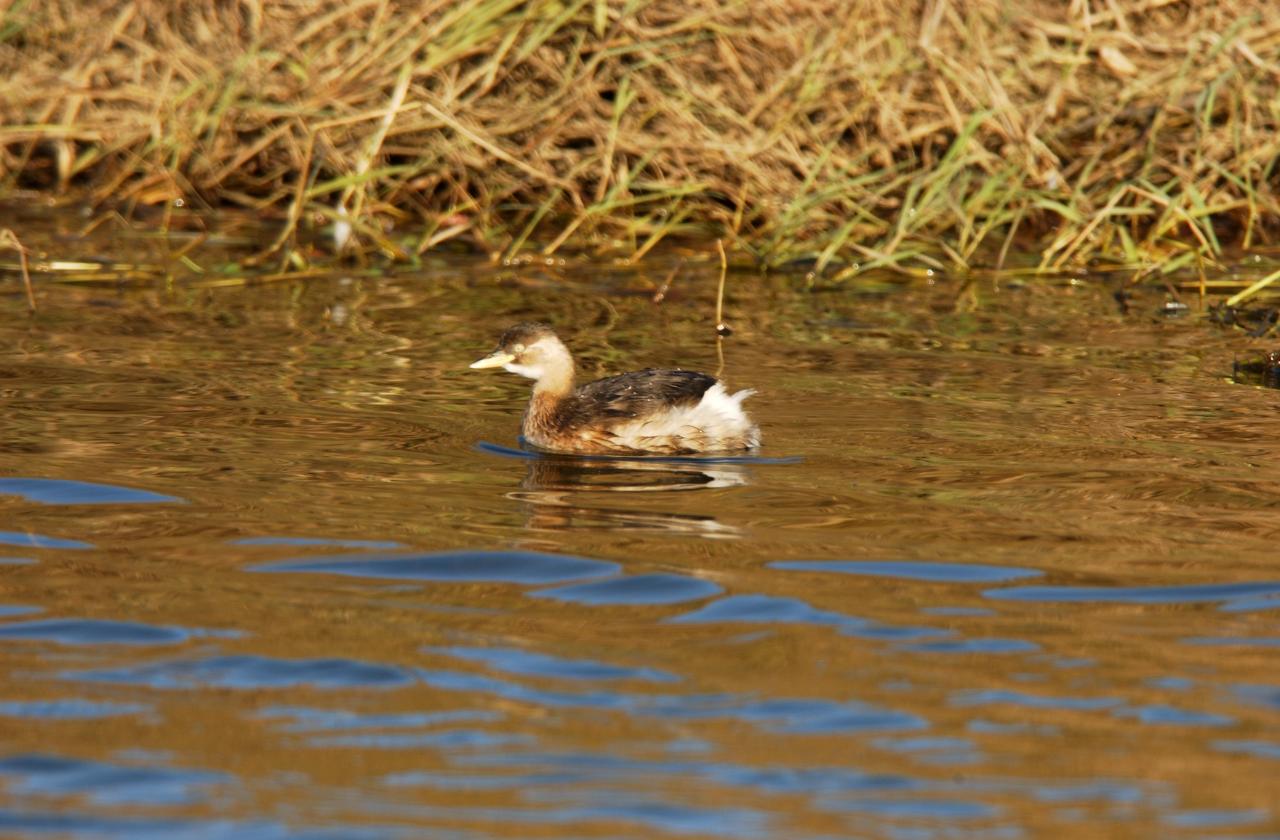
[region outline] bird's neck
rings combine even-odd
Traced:
[[[522,430],[525,438],[539,445],[543,445],[548,436],[553,434],[558,426],[562,408],[566,406],[566,400],[572,392],[574,375],[572,360],[567,358],[567,364],[550,364],[535,381],[532,395],[523,419]]]
[[[556,402],[572,393],[575,374],[575,366],[572,358],[565,349],[563,352],[554,355],[544,363],[541,374],[535,381],[533,391],[534,397]]]
[[[574,379],[572,367],[565,372],[558,371],[549,372],[535,382],[533,390],[534,397],[548,400],[557,401],[567,396],[572,392]]]

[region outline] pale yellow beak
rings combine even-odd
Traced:
[[[500,350],[495,350],[493,353],[474,362],[469,367],[473,369],[481,369],[499,367],[514,361],[515,357],[513,354]]]

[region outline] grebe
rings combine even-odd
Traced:
[[[500,368],[534,380],[533,393],[522,422],[523,437],[536,448],[555,452],[616,455],[724,453],[753,449],[759,445],[759,429],[744,413],[741,403],[755,391],[747,389],[730,394],[715,377],[693,371],[648,369],[605,378],[574,388],[574,363],[570,352],[549,326],[539,323],[519,323],[504,332],[495,351],[472,364],[470,368]]]

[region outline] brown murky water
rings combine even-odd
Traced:
[[[651,365],[717,368],[709,321],[715,276],[686,269],[661,306],[648,299],[667,271],[503,269],[437,262],[414,274],[241,287],[42,286],[40,314],[28,320],[19,287],[9,279],[0,322],[0,513],[0,832],[17,836],[572,838],[939,838],[1256,836],[1280,832],[1280,430],[1277,393],[1228,381],[1241,336],[1159,314],[1161,293],[1140,293],[1122,315],[1105,281],[963,286],[954,280],[810,290],[798,279],[733,279],[725,377],[760,392],[749,403],[766,434],[760,458],[720,462],[607,462],[527,457],[512,450],[527,383],[506,374],[466,370],[512,320],[554,320],[592,375]]]

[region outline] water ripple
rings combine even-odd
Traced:
[[[778,561],[768,564],[773,568],[794,571],[824,572],[892,578],[921,581],[953,583],[992,583],[1041,576],[1043,572],[1033,569],[975,564],[910,561]]]
[[[30,835],[120,838],[124,840],[169,840],[180,837],[184,840],[346,840],[384,840],[395,837],[415,838],[421,836],[420,832],[388,826],[383,827],[366,825],[331,828],[306,829],[267,821],[202,820],[158,817],[113,817],[85,814],[8,809],[0,809],[0,830]],[[474,835],[433,831],[431,840],[474,840]]]
[[[0,625],[0,640],[20,640],[49,641],[65,645],[92,645],[105,644],[150,645],[179,644],[195,634],[186,628],[157,626],[134,622],[85,619],[44,619]]]
[[[510,700],[554,707],[585,707],[601,709],[622,708],[633,704],[626,695],[606,691],[585,692],[551,691],[532,688],[510,681],[464,672],[440,669],[428,669],[417,672],[420,679],[428,685],[441,690],[479,693],[488,694]]]
[[[1270,648],[1280,647],[1280,637],[1190,637],[1181,640],[1183,644],[1201,646],[1224,647],[1247,647]]]
[[[532,597],[550,598],[589,605],[659,605],[679,603],[713,596],[723,591],[721,587],[710,581],[682,575],[663,573],[654,573],[620,577],[608,580],[540,590],[530,593]]]
[[[94,719],[141,714],[151,710],[152,706],[133,703],[122,703],[71,698],[45,701],[0,701],[0,716],[44,720],[63,720]]]
[[[1036,695],[1012,690],[975,690],[958,692],[951,699],[952,705],[963,706],[1014,705],[1028,708],[1085,711],[1091,711],[1109,708],[1122,703],[1118,698],[1104,697],[1089,698],[1085,697],[1053,696]]]
[[[983,803],[955,800],[917,798],[909,799],[858,798],[852,799],[824,797],[817,804],[821,809],[835,811],[849,811],[897,819],[960,820],[984,820],[996,817],[1001,812],[998,808]]]
[[[184,804],[197,800],[201,788],[230,781],[231,777],[223,773],[201,770],[111,764],[44,754],[26,754],[0,759],[0,776],[9,778],[8,791],[21,795],[81,795],[98,804]]]
[[[34,533],[10,531],[0,531],[0,544],[20,546],[34,548],[59,549],[71,549],[78,550],[95,548],[92,544],[71,539],[58,538]]]
[[[927,721],[915,715],[851,700],[839,701],[810,698],[781,698],[764,700],[724,695],[649,695],[602,691],[578,692],[541,690],[510,681],[456,671],[424,670],[418,674],[429,685],[444,690],[490,694],[505,699],[553,707],[612,709],[667,719],[730,719],[748,722],[768,731],[783,733],[848,733],[883,730],[916,729],[927,727]]]
[[[185,503],[182,498],[127,487],[79,481],[37,478],[0,478],[0,495],[18,495],[29,501],[50,505]]]
[[[735,595],[719,599],[695,611],[666,619],[674,623],[703,623],[726,622],[759,623],[799,623],[836,626],[844,628],[862,629],[871,625],[867,620],[815,608],[800,599],[759,595]]]
[[[310,537],[280,536],[261,536],[232,539],[228,541],[229,545],[260,547],[286,546],[295,548],[312,547],[327,547],[378,550],[392,550],[404,548],[404,544],[389,540],[335,539]]]
[[[819,699],[778,699],[745,704],[736,709],[726,710],[729,717],[759,724],[768,731],[796,734],[815,734],[848,733],[887,730],[907,730],[927,728],[927,722],[916,715],[853,701],[838,702]]]
[[[632,679],[656,682],[675,682],[680,679],[673,674],[648,667],[632,668],[607,664],[591,660],[567,659],[516,648],[494,648],[451,647],[447,648],[424,648],[426,652],[437,653],[474,662],[478,662],[500,671],[517,675],[579,680],[623,680]]]
[[[935,653],[971,653],[994,654],[1029,653],[1040,651],[1040,646],[1032,642],[1018,639],[978,638],[956,640],[946,639],[903,645],[900,649],[914,652]]]
[[[410,684],[415,681],[412,671],[392,666],[335,658],[291,660],[251,655],[229,655],[200,660],[177,660],[130,667],[65,673],[64,678],[104,683],[142,685],[160,689],[182,689],[211,686],[238,689],[262,689],[310,686],[317,688],[391,688]]]
[[[1132,718],[1149,725],[1175,725],[1220,726],[1230,725],[1235,722],[1232,718],[1217,714],[1180,709],[1169,705],[1150,705],[1138,707],[1118,709],[1113,712],[1117,717]]]
[[[951,736],[919,736],[921,737],[889,738],[876,739],[873,743],[875,747],[891,751],[907,753],[930,752],[970,752],[976,749],[976,745],[971,739]]]
[[[1280,710],[1280,687],[1262,684],[1241,684],[1233,686],[1233,693],[1246,702],[1262,705],[1275,710]]]
[[[1152,604],[1181,604],[1222,601],[1280,594],[1280,582],[1270,581],[1172,586],[1124,587],[1080,586],[1027,586],[987,590],[982,594],[989,599],[1051,603],[1064,602]]]
[[[761,623],[826,625],[838,628],[842,634],[862,638],[889,641],[898,641],[929,636],[947,635],[949,631],[928,627],[903,626],[883,624],[856,617],[818,609],[799,599],[751,594],[730,596],[719,599],[695,611],[666,619],[670,623]]]
[[[576,752],[548,753],[515,752],[461,755],[450,759],[454,766],[501,768],[519,768],[526,772],[501,776],[468,776],[484,785],[484,780],[491,780],[490,786],[521,787],[537,784],[574,784],[587,781],[620,781],[638,779],[667,779],[677,776],[688,776],[717,784],[771,794],[816,795],[826,793],[909,791],[925,789],[924,781],[904,775],[866,772],[846,767],[794,767],[782,765],[756,767],[720,762],[680,761],[636,758],[604,753]],[[411,772],[387,777],[388,784],[454,787],[454,776],[430,772]]]
[[[489,732],[484,730],[458,729],[433,732],[397,733],[368,733],[312,737],[308,742],[311,746],[321,748],[351,748],[389,750],[446,749],[475,749],[532,745],[536,741],[532,736]]]
[[[1270,759],[1280,760],[1280,742],[1274,742],[1258,740],[1218,740],[1213,742],[1213,747],[1221,752],[1241,754]]]
[[[424,581],[491,582],[525,584],[543,584],[616,574],[622,570],[616,563],[579,557],[528,551],[454,551],[450,552],[393,554],[377,553],[341,555],[319,559],[307,558],[274,562],[247,567],[250,572],[297,572],[383,579]]]
[[[494,710],[464,709],[430,712],[364,714],[341,709],[323,709],[308,707],[284,706],[273,706],[263,710],[255,717],[265,720],[287,720],[292,721],[278,727],[281,731],[296,733],[327,731],[357,731],[367,729],[418,728],[446,723],[473,721],[490,722],[502,719],[503,715]]]
[[[1202,809],[1175,812],[1164,815],[1162,820],[1165,824],[1181,828],[1205,828],[1249,825],[1265,821],[1269,814],[1263,809]]]
[[[1250,612],[1274,609],[1280,608],[1280,593],[1269,593],[1264,595],[1239,598],[1225,602],[1218,608],[1224,612]]]
[[[770,819],[765,812],[745,807],[696,807],[649,799],[616,791],[594,791],[589,790],[565,792],[565,798],[572,803],[571,807],[545,812],[534,821],[545,819],[549,813],[558,822],[622,821],[636,823],[668,834],[685,835],[689,834],[733,838],[766,838],[774,836],[766,830]]]

